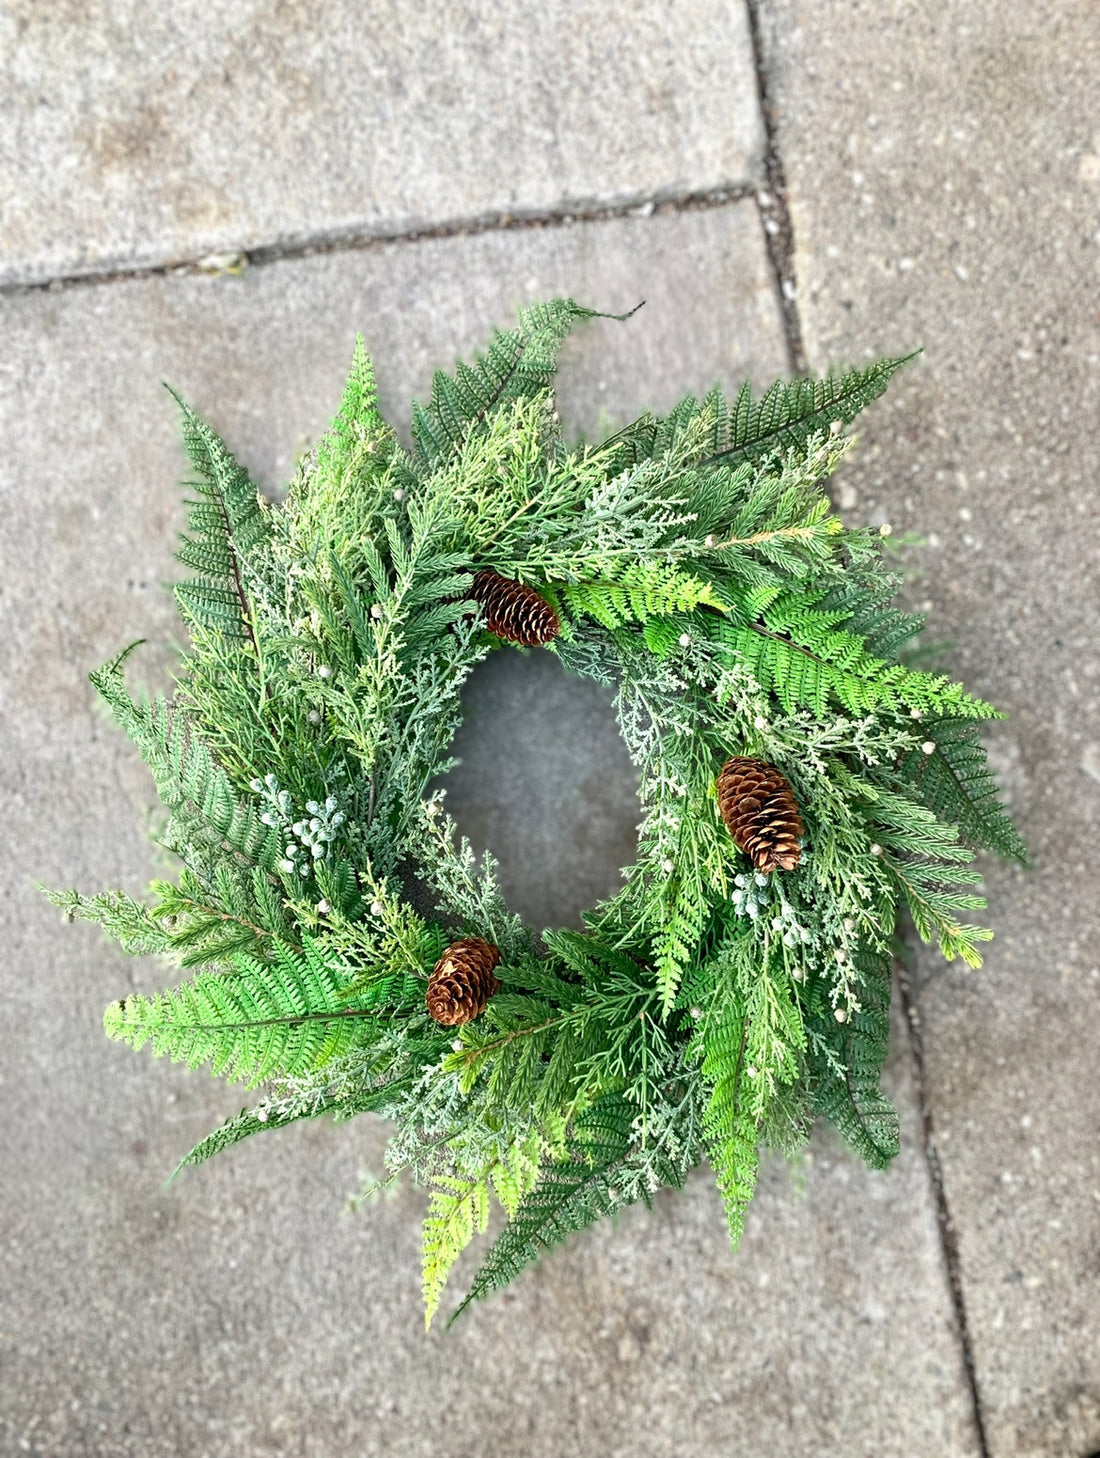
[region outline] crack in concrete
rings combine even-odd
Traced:
[[[774,105],[771,101],[761,15],[762,0],[746,0],[750,34],[760,110],[765,133],[765,151],[764,162],[767,190],[757,192],[756,200],[761,213],[767,251],[775,276],[791,373],[804,374],[808,371],[797,299],[797,282],[794,263],[794,232],[790,213],[786,174],[778,144],[778,133]]]
[[[305,238],[264,244],[245,250],[228,248],[196,257],[183,257],[164,262],[93,271],[74,272],[31,281],[0,281],[0,295],[62,290],[153,277],[205,274],[240,273],[246,268],[334,253],[379,249],[394,244],[477,236],[488,233],[564,227],[587,223],[715,209],[756,198],[763,211],[771,206],[770,198],[755,182],[737,182],[705,190],[687,191],[662,190],[611,203],[565,206],[541,212],[498,212],[388,232],[345,229],[317,233]]]
[[[897,980],[907,1027],[922,1129],[925,1156],[936,1204],[937,1218],[968,1387],[971,1398],[977,1442],[981,1458],[990,1458],[979,1392],[976,1366],[967,1317],[956,1228],[950,1211],[937,1147],[932,1113],[927,1094],[923,1046],[919,1014],[907,972],[899,962],[897,966]]]
[[[746,0],[758,93],[766,140],[765,162],[766,192],[757,191],[756,200],[761,213],[768,253],[776,279],[791,369],[796,373],[808,373],[797,293],[794,234],[785,170],[778,142],[778,128],[769,86],[762,13],[767,0]],[[906,1020],[927,1167],[935,1203],[939,1233],[969,1395],[980,1458],[990,1458],[965,1301],[957,1235],[948,1202],[934,1132],[933,1117],[927,1093],[919,1015],[905,969],[899,965],[897,978]]]

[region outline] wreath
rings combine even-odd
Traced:
[[[109,1035],[265,1091],[185,1156],[184,1166],[302,1118],[377,1112],[394,1123],[386,1163],[429,1186],[422,1280],[429,1323],[457,1255],[486,1225],[494,1194],[508,1216],[458,1309],[508,1282],[545,1248],[711,1163],[736,1243],[763,1145],[795,1150],[823,1113],[873,1169],[898,1151],[897,1114],[877,1085],[887,1046],[891,947],[902,905],[920,936],[975,967],[988,932],[964,919],[981,905],[973,848],[1027,854],[998,801],[977,730],[996,711],[949,680],[904,664],[922,619],[891,605],[900,582],[882,529],[844,528],[822,487],[852,444],[844,429],[905,361],[890,358],[835,377],[778,382],[763,396],[687,398],[664,418],[650,413],[598,444],[567,445],[551,394],[558,346],[590,311],[562,299],[527,310],[472,363],[435,376],[428,406],[414,405],[409,450],[381,416],[361,339],[336,422],[303,461],[284,503],[266,501],[212,430],[180,402],[194,494],[179,559],[194,574],[174,590],[191,638],[170,699],[129,694],[123,679],[129,648],[91,677],[112,715],[146,759],[167,812],[156,836],[180,867],[142,902],[120,891],[50,893],[70,916],[98,921],[129,953],[161,955],[194,974],[172,991],[122,997],[104,1015]],[[585,930],[532,930],[506,907],[488,855],[480,864],[444,809],[443,776],[469,672],[502,643],[553,652],[566,669],[614,688],[620,729],[641,780],[638,855],[620,890],[584,915]]]

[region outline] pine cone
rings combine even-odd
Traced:
[[[490,998],[500,989],[501,984],[493,974],[493,968],[501,961],[499,948],[479,938],[473,937],[459,940],[448,947],[436,963],[429,980],[426,997],[427,1009],[432,1019],[445,1026],[456,1026],[470,1022],[481,1014]]]
[[[724,764],[717,778],[718,807],[735,844],[749,855],[758,871],[766,875],[777,869],[794,870],[800,862],[799,838],[803,835],[803,827],[794,795],[786,778],[770,764],[753,758],[733,757]]]
[[[491,633],[507,641],[531,647],[546,645],[558,635],[560,624],[554,608],[534,590],[521,583],[505,578],[492,569],[481,569],[475,574],[469,596],[482,606],[485,625]]]

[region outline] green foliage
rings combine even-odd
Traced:
[[[840,1025],[839,1046],[835,1014],[825,1000],[808,1022],[810,1037],[808,1060],[815,1108],[830,1119],[850,1145],[872,1169],[883,1169],[899,1151],[898,1113],[879,1088],[879,1077],[888,1049],[890,989],[890,969],[887,957],[863,952],[856,959],[859,981],[860,1010],[846,1016]]]
[[[452,377],[439,370],[434,376],[429,406],[414,405],[411,434],[425,464],[436,468],[472,430],[482,426],[492,411],[521,398],[534,396],[546,390],[553,381],[559,348],[578,320],[602,316],[569,300],[556,300],[521,309],[515,330],[496,330],[485,352],[470,365],[459,361]]]
[[[191,982],[151,998],[134,994],[108,1006],[104,1019],[106,1033],[139,1049],[150,1041],[154,1051],[194,1068],[208,1063],[212,1073],[255,1087],[275,1075],[290,1076],[323,1066],[369,1034],[377,1006],[346,1006],[341,995],[345,978],[328,962],[319,946],[309,941],[299,954],[277,943],[273,961],[265,965],[238,953],[232,974],[199,973]]]
[[[720,391],[714,390],[701,402],[687,396],[664,421],[648,416],[623,432],[616,442],[623,458],[636,461],[666,448],[668,428],[682,426],[704,410],[712,420],[704,458],[706,465],[722,462],[730,466],[746,459],[757,461],[785,450],[801,446],[811,435],[829,430],[835,420],[847,424],[885,390],[893,373],[915,356],[879,360],[861,370],[851,370],[839,376],[776,381],[758,401],[753,399],[750,383],[745,382],[733,403],[728,403]]]
[[[158,955],[194,974],[174,991],[125,997],[105,1014],[111,1036],[266,1090],[182,1159],[193,1166],[251,1136],[324,1114],[340,1121],[373,1110],[392,1122],[386,1183],[407,1171],[430,1191],[423,1246],[423,1289],[430,1322],[455,1262],[500,1203],[506,1220],[459,1310],[504,1284],[561,1239],[711,1163],[737,1242],[764,1143],[793,1151],[823,1113],[870,1166],[880,1169],[898,1149],[897,1116],[878,1088],[888,1037],[889,953],[899,908],[908,907],[918,934],[974,966],[987,932],[965,918],[981,905],[970,846],[1024,858],[985,762],[977,725],[996,711],[955,684],[902,661],[923,620],[894,605],[899,579],[876,533],[843,528],[822,488],[851,445],[843,429],[905,362],[890,359],[829,379],[779,382],[756,401],[746,385],[730,402],[717,389],[596,443],[566,446],[551,395],[559,346],[591,311],[562,299],[527,309],[472,362],[435,376],[428,404],[414,406],[410,452],[379,412],[373,372],[360,339],[337,418],[299,465],[285,502],[269,505],[210,428],[181,405],[194,477],[177,599],[191,638],[170,699],[130,694],[123,679],[130,648],[91,676],[95,688],[147,763],[167,814],[155,834],[176,862],[141,901],[121,891],[49,893],[69,918],[96,921],[130,953]],[[619,892],[586,912],[582,932],[528,927],[507,908],[490,854],[479,861],[443,809],[436,781],[448,771],[466,677],[495,646],[468,598],[473,574],[487,566],[546,595],[561,619],[553,650],[565,666],[614,690],[623,740],[639,774],[639,853]],[[715,776],[731,754],[765,759],[788,777],[806,831],[797,870],[762,876],[733,843],[716,808]],[[477,1018],[457,1029],[436,1025],[425,1010],[425,982],[449,942],[473,934],[498,947],[500,989]]]
[[[188,531],[178,553],[178,560],[198,573],[195,578],[176,584],[175,595],[185,621],[255,646],[251,581],[257,573],[268,535],[268,527],[255,485],[215,433],[176,396],[182,412],[184,444],[198,478],[189,484],[200,494],[189,505]]]
[[[924,805],[939,818],[955,820],[961,835],[974,846],[990,849],[1005,857],[1027,862],[1027,849],[1000,803],[998,788],[986,761],[986,755],[974,723],[944,718],[921,726],[927,743],[935,746],[930,755],[923,747],[912,750],[899,767],[898,780],[914,787]]]
[[[747,1056],[750,1026],[742,1000],[730,997],[717,1015],[709,1021],[702,1034],[703,1054],[701,1069],[710,1091],[704,1121],[709,1156],[724,1203],[733,1243],[740,1239],[745,1211],[754,1191],[758,1164],[759,1108],[750,1088],[749,1062]]]
[[[123,683],[123,667],[134,643],[89,678],[116,721],[138,749],[152,773],[161,802],[187,823],[180,838],[168,833],[174,850],[178,841],[192,842],[196,856],[206,857],[214,844],[243,861],[270,871],[279,859],[278,839],[272,828],[264,824],[258,811],[240,799],[228,774],[218,765],[186,714],[159,698],[143,705],[130,698]]]
[[[459,1256],[475,1235],[485,1232],[489,1216],[490,1202],[489,1178],[491,1166],[471,1178],[441,1175],[431,1195],[423,1233],[422,1285],[425,1307],[425,1326],[429,1327],[438,1307],[448,1273]]]
[[[611,630],[632,622],[643,623],[675,613],[684,614],[704,604],[721,609],[722,604],[714,598],[710,584],[682,571],[673,564],[652,564],[629,562],[622,565],[614,576],[601,582],[564,584],[546,593],[573,621],[587,616]]]
[[[731,610],[731,621],[708,624],[712,639],[745,663],[763,689],[774,693],[787,714],[803,706],[824,718],[832,702],[854,714],[883,709],[955,715],[961,718],[977,719],[993,717],[997,712],[944,677],[918,672],[870,655],[861,636],[845,626],[850,614],[843,608],[822,609],[818,592],[782,591],[769,585],[746,594]]]
[[[621,1195],[613,1182],[635,1140],[630,1106],[620,1097],[609,1096],[577,1118],[563,1159],[547,1166],[537,1184],[521,1202],[505,1231],[497,1238],[478,1271],[466,1297],[451,1318],[452,1323],[473,1299],[481,1299],[508,1283],[542,1253],[619,1207]]]

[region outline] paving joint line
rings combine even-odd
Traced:
[[[790,365],[793,373],[808,373],[798,300],[794,256],[794,234],[785,169],[778,142],[777,116],[770,92],[762,9],[768,0],[745,0],[748,17],[759,103],[766,137],[765,164],[766,192],[757,192],[756,201],[761,213],[769,257],[776,280]],[[928,1095],[920,1020],[908,975],[899,962],[897,976],[908,1034],[927,1170],[933,1192],[941,1244],[969,1394],[980,1458],[991,1458],[985,1427],[964,1295],[957,1235],[947,1198]]]
[[[764,166],[767,190],[757,192],[756,200],[761,213],[767,251],[775,277],[790,369],[794,374],[806,374],[808,370],[797,298],[797,282],[794,264],[794,231],[790,213],[787,179],[778,143],[778,128],[774,103],[771,98],[761,11],[763,0],[745,0],[759,104],[765,135]]]
[[[948,1202],[935,1136],[933,1117],[928,1098],[920,1017],[907,970],[897,961],[897,978],[908,1034],[921,1121],[925,1156],[934,1195],[941,1242],[947,1269],[951,1297],[971,1401],[980,1458],[991,1458],[983,1417],[974,1355],[969,1328],[963,1286],[957,1233]]]
[[[318,233],[302,239],[262,244],[246,250],[228,248],[196,257],[94,271],[73,272],[39,280],[0,282],[0,295],[66,290],[145,278],[239,273],[249,268],[328,254],[374,250],[395,244],[478,236],[491,233],[548,229],[638,217],[642,218],[717,209],[755,198],[762,210],[770,206],[770,199],[757,182],[737,182],[702,190],[657,192],[607,204],[580,204],[531,213],[505,211],[388,232],[346,229]]]

